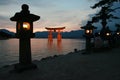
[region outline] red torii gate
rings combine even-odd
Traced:
[[[45,27],[45,29],[49,30],[48,39],[48,40],[52,41],[53,40],[52,33],[53,31],[56,32],[58,31],[57,40],[60,41],[61,41],[62,35],[60,33],[61,30],[65,29],[65,27],[51,28]]]

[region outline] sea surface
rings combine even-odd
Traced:
[[[48,43],[48,39],[31,39],[31,48],[32,56],[32,60],[39,60],[46,57],[50,56],[59,55],[64,55],[70,53],[68,52],[73,52],[75,48],[79,50],[81,50],[85,48],[85,40],[83,39],[62,39],[62,41],[57,41],[57,39],[53,39],[53,41],[49,41]],[[7,65],[11,65],[12,64],[20,62],[18,61],[19,59],[19,39],[7,39],[5,40],[0,40],[0,67]]]

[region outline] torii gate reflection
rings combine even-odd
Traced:
[[[62,37],[61,33],[59,32],[62,30],[66,28],[64,27],[52,28],[50,28],[46,27],[47,30],[49,30],[48,39],[50,41],[54,40],[53,39],[52,33],[53,31],[56,32],[58,31],[57,40],[60,41],[61,41]]]

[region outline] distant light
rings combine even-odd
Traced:
[[[86,34],[92,34],[93,30],[86,30]]]
[[[111,33],[106,33],[107,36],[111,35],[109,34]]]
[[[120,32],[117,32],[117,35],[120,35]]]
[[[100,31],[98,34],[100,35]]]
[[[86,30],[87,35],[89,32],[90,34],[90,30]]]

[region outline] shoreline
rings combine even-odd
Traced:
[[[73,52],[70,52],[66,54],[54,55],[53,56],[48,56],[48,57],[41,58],[40,60],[34,60],[32,62],[34,62],[34,61],[42,61],[42,60],[54,59],[55,57],[59,57],[59,56],[65,56],[65,55],[74,54],[74,53],[80,53],[85,51],[85,49],[82,50],[77,50],[77,52],[75,52],[75,50],[73,50]],[[8,64],[8,65],[4,65],[0,67],[0,70],[1,68],[8,67],[14,65],[14,64]],[[16,64],[16,63],[15,63]]]
[[[100,79],[107,80],[119,80],[120,78],[120,62],[119,64],[120,58],[119,60],[120,54],[119,55],[120,50],[120,46],[119,48],[114,48],[108,51],[96,53],[90,54],[80,54],[82,53],[81,50],[77,52],[72,52],[68,54],[64,55],[60,55],[51,57],[48,57],[44,59],[38,61],[38,60],[32,62],[38,66],[38,68],[39,69],[26,71],[22,73],[10,73],[9,71],[13,69],[13,65],[2,67],[4,68],[0,68],[0,80],[23,80],[21,79],[30,80],[81,80],[102,80]]]
[[[67,40],[67,39],[62,40],[62,44],[61,42],[60,45],[58,44],[56,40],[49,44],[47,39],[35,39],[31,40],[31,50],[32,60],[40,60],[42,58],[46,58],[44,57],[56,55],[66,54],[70,52],[73,52],[74,48],[77,48],[81,50],[82,48],[83,50],[85,45],[83,44],[86,43],[82,40],[76,40],[78,39],[73,40],[71,39]],[[9,65],[13,64],[19,61],[19,40],[17,39],[9,39],[7,40],[1,40],[2,42],[0,43],[2,43],[0,47],[1,47],[1,52],[0,50],[1,56],[0,60],[1,65],[0,63],[0,69],[2,66]],[[72,47],[71,44],[74,44]],[[43,43],[39,43],[41,42],[43,41]],[[84,47],[81,47],[82,46]]]

